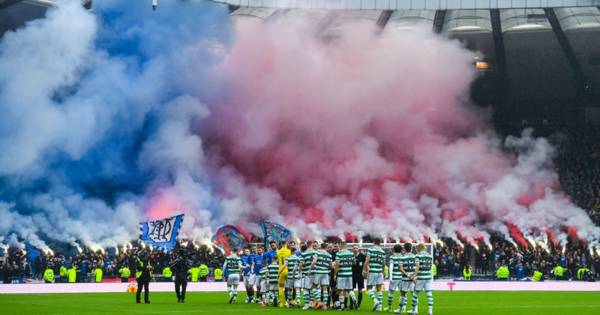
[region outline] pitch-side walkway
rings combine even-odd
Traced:
[[[433,290],[440,291],[554,291],[600,291],[600,282],[576,282],[562,281],[558,282],[554,281],[538,282],[482,282],[476,281],[470,282],[438,280],[434,282]],[[136,283],[76,283],[72,284],[62,283],[54,284],[0,284],[0,294],[33,293],[86,293],[109,292],[126,292],[129,285],[132,285]],[[226,283],[204,282],[201,283],[189,283],[187,290],[193,292],[215,292],[226,291]],[[170,282],[158,282],[149,284],[152,292],[172,292],[174,288],[174,284]],[[240,284],[240,290],[244,289]]]

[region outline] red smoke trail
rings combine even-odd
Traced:
[[[507,222],[506,224],[509,229],[511,235],[514,240],[520,245],[528,249],[529,245],[529,244],[525,239],[522,233],[517,226],[511,223],[512,222]]]
[[[349,242],[350,242],[354,243],[358,241],[358,238],[354,235],[352,233],[346,232],[344,234],[344,241]]]
[[[556,237],[551,229],[546,229],[546,233],[553,247],[557,247],[558,246],[558,242],[556,238]]]
[[[572,226],[568,226],[567,228],[567,232],[569,236],[570,237],[575,240],[579,240],[577,229],[576,227]]]

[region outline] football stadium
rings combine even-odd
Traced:
[[[600,0],[0,0],[0,314],[20,315],[131,314],[272,314],[326,312],[465,315],[472,314],[600,314],[600,213]]]

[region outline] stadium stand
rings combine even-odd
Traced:
[[[564,276],[560,280],[587,280],[600,277],[600,254],[579,243],[571,243],[563,250],[554,247],[532,246],[524,247],[503,239],[498,235],[493,235],[488,246],[483,244],[479,246],[463,245],[448,238],[436,243],[434,250],[435,263],[437,268],[437,278],[447,278],[463,280],[463,270],[467,264],[473,267],[473,280],[493,280],[498,268],[503,265],[509,266],[511,280],[530,281],[535,272],[541,272],[544,279],[554,279],[554,269],[558,266],[564,267]],[[21,283],[29,281],[41,281],[45,270],[50,267],[54,272],[56,282],[67,282],[67,275],[61,269],[74,267],[77,272],[75,282],[92,282],[94,268],[99,267],[103,270],[104,279],[110,281],[119,279],[119,271],[122,266],[129,266],[132,270],[131,275],[135,274],[133,259],[134,250],[128,249],[119,252],[84,249],[80,253],[70,256],[63,253],[51,254],[42,254],[30,262],[25,250],[17,248],[11,248],[2,255],[4,259],[0,267],[3,283]],[[209,276],[199,279],[212,281],[215,269],[222,265],[224,257],[219,250],[214,250],[205,245],[195,246],[188,242],[186,248],[195,266],[206,265],[209,270]],[[149,254],[154,265],[155,281],[170,281],[162,277],[163,269],[169,264],[170,255],[154,248]],[[582,269],[589,269],[589,276],[584,278],[580,277]]]

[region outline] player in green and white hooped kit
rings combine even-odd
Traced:
[[[400,268],[403,248],[400,244],[396,244],[393,248],[393,253],[390,258],[389,271],[389,278],[390,280],[388,290],[388,306],[386,310],[390,311],[392,310],[393,300],[396,291],[400,291],[401,287],[402,279],[402,274]]]
[[[223,271],[227,271],[228,276],[227,279],[227,284],[228,292],[230,297],[229,302],[230,304],[235,303],[238,294],[237,290],[239,283],[240,279],[240,275],[242,268],[242,261],[240,257],[233,251],[229,256],[226,257],[223,267]]]
[[[268,265],[269,267],[268,261],[264,258],[262,265],[262,269],[260,269],[259,274],[260,281],[259,283],[261,295],[261,305],[264,307],[268,305],[270,296],[269,291],[269,282]]]
[[[318,243],[314,241],[310,241],[307,243],[307,247],[302,253],[301,258],[302,260],[301,265],[303,277],[302,285],[303,289],[303,296],[304,310],[311,309],[313,306],[313,290],[311,265],[317,253],[316,248],[318,248]]]
[[[384,267],[385,254],[384,250],[380,247],[381,243],[380,239],[377,238],[373,240],[374,246],[368,249],[363,273],[367,274],[367,290],[369,295],[374,302],[373,311],[382,311],[382,304],[384,281],[384,275],[383,271]]]
[[[344,310],[346,303],[346,299],[349,297],[353,307],[357,309],[358,303],[354,294],[353,287],[352,269],[355,262],[355,257],[353,253],[349,251],[346,242],[339,245],[341,250],[337,252],[334,264],[334,276],[337,278],[336,285],[339,295],[339,309]]]
[[[332,267],[332,256],[327,251],[327,243],[322,243],[320,249],[315,256],[311,265],[312,274],[313,292],[314,308],[317,309],[321,308],[326,311],[329,301],[329,290],[328,290],[330,283],[329,275]]]
[[[417,276],[416,263],[416,258],[412,251],[412,245],[409,243],[404,243],[404,254],[401,258],[400,270],[402,274],[402,280],[400,296],[400,308],[395,312],[400,314],[405,312],[406,308],[407,300],[407,293],[410,292],[413,296],[414,287],[416,280]]]
[[[283,266],[280,269],[280,274],[287,266],[288,272],[287,281],[286,279],[285,287],[287,295],[287,306],[300,306],[300,299],[301,277],[300,266],[301,258],[296,255],[296,248],[292,247],[290,250],[291,255],[285,259]],[[295,292],[296,300],[293,302],[293,298]]]
[[[424,244],[420,244],[417,246],[416,263],[417,278],[415,288],[412,295],[412,306],[413,304],[412,313],[414,314],[418,314],[418,296],[420,292],[425,291],[427,295],[428,305],[428,315],[432,315],[433,311],[432,278],[433,280],[432,274],[433,258],[427,250]]]
[[[271,263],[268,267],[268,283],[269,297],[269,301],[275,308],[278,304],[278,292],[279,284],[278,286],[279,272],[279,267],[278,263],[276,259],[272,259]]]

